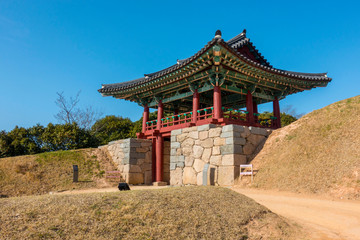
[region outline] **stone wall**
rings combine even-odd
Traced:
[[[263,143],[272,130],[261,128],[232,125],[221,126],[212,124],[175,130],[171,131],[170,172],[170,185],[184,185],[188,184],[203,185],[203,173],[204,167],[207,163],[209,166],[207,173],[207,185],[215,185],[228,186],[233,185],[235,180],[239,177],[239,164],[246,164],[249,159],[259,144]]]
[[[152,184],[152,144],[151,140],[137,139],[124,139],[122,140],[114,141],[105,146],[98,147],[105,151],[109,154],[119,170],[123,178],[127,183],[132,184]]]

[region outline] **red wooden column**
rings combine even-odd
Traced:
[[[163,117],[163,104],[161,100],[160,100],[158,104],[157,119],[157,129],[160,130],[162,121],[161,120]]]
[[[147,104],[144,107],[143,117],[142,128],[142,133],[145,133],[146,129],[146,122],[149,121],[149,108]]]
[[[222,118],[222,109],[221,94],[221,90],[220,86],[214,86],[213,101],[213,108],[214,112],[213,113],[213,117],[214,119],[218,119]]]
[[[156,137],[155,149],[156,161],[156,171],[156,176],[155,178],[156,182],[162,182],[163,178],[163,141],[164,141],[160,131]],[[161,100],[160,100],[158,104],[157,121],[157,130],[160,130],[161,128],[161,120],[163,117],[163,104]]]
[[[257,114],[258,112],[258,107],[257,102],[253,100],[253,110],[254,114]],[[257,124],[258,122],[258,116],[254,116],[254,120]]]
[[[246,107],[248,114],[247,116],[247,120],[250,125],[254,123],[254,107],[252,95],[250,91],[248,91],[246,97]]]
[[[197,122],[197,112],[199,108],[199,94],[197,89],[195,89],[193,93],[193,105],[192,114],[193,112],[192,117],[192,122],[195,123]]]
[[[275,97],[275,99],[273,101],[273,109],[274,117],[276,117],[275,121],[274,119],[274,123],[273,127],[276,128],[281,128],[281,121],[280,110],[279,101],[277,97]]]

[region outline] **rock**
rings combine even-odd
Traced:
[[[250,132],[253,134],[261,135],[263,136],[267,136],[268,134],[267,129],[263,128],[255,127],[249,127]]]
[[[144,177],[142,173],[129,173],[127,176],[126,182],[130,184],[143,184],[144,182]]]
[[[203,171],[203,168],[205,164],[201,159],[195,159],[194,164],[193,166],[196,172],[200,172]]]
[[[244,127],[239,125],[226,125],[222,127],[222,132],[242,132],[244,131]]]
[[[171,162],[170,165],[170,170],[175,170],[177,165],[176,163]]]
[[[202,125],[197,127],[197,131],[201,132],[202,131],[207,131],[211,128],[215,128],[217,126],[214,124],[208,124],[206,125]]]
[[[171,148],[174,149],[182,147],[181,146],[179,142],[171,142]]]
[[[227,154],[222,156],[222,165],[227,166],[239,166],[241,164],[246,164],[247,160],[246,159],[246,155],[238,154]]]
[[[147,171],[152,169],[152,164],[150,163],[145,163],[141,165],[142,172],[143,171]]]
[[[244,127],[244,132],[242,132],[240,136],[243,138],[248,138],[246,137],[250,136],[251,133],[250,132],[249,127]]]
[[[214,145],[216,146],[220,146],[225,145],[225,138],[217,137],[214,139]]]
[[[182,156],[182,150],[183,149],[180,148],[176,149],[176,155],[180,156],[181,154]]]
[[[181,134],[183,129],[178,129],[176,130],[172,130],[171,132],[171,136],[175,136]]]
[[[194,162],[194,158],[191,156],[187,157],[185,157],[185,166],[188,167],[192,167],[192,166]]]
[[[191,127],[182,129],[183,131],[181,132],[185,133],[195,131],[197,131],[197,127],[195,126],[193,127]]]
[[[238,138],[230,137],[228,138],[226,138],[225,143],[228,145],[236,144],[241,145],[245,145],[246,143],[246,139],[242,138]]]
[[[201,158],[201,157],[203,153],[204,148],[200,146],[194,145],[193,148],[193,157],[196,158]]]
[[[192,155],[192,147],[185,147],[183,148],[182,149],[182,153],[184,156],[188,156]]]
[[[149,171],[145,171],[144,176],[144,183],[147,184],[151,184],[152,182],[152,172],[151,170]]]
[[[170,176],[170,185],[178,186],[183,184],[182,178],[183,176],[183,170],[180,168],[176,168],[176,169],[171,171]]]
[[[230,186],[234,184],[234,182],[235,178],[239,176],[239,169],[238,167],[230,166],[220,166],[218,169],[218,184],[221,186]]]
[[[243,153],[242,146],[240,145],[223,145],[225,146],[221,146],[220,149],[222,155],[229,154],[241,154]]]
[[[203,172],[199,172],[197,175],[197,185],[202,185],[203,183]]]
[[[149,149],[145,147],[139,147],[141,148],[136,148],[136,152],[139,152],[144,153],[148,151],[149,151]]]
[[[187,147],[192,147],[194,144],[194,140],[192,138],[188,138],[182,142],[181,146],[182,148]]]
[[[208,148],[213,147],[213,140],[212,138],[208,138],[206,139],[201,142],[201,146],[205,148]]]
[[[206,163],[208,163],[210,161],[210,157],[212,152],[212,148],[205,148],[202,154],[202,155],[201,159]]]
[[[170,154],[172,156],[176,156],[177,154],[177,150],[179,149],[171,149]],[[181,152],[181,148],[179,148],[180,150]]]
[[[170,158],[170,162],[177,163],[186,161],[185,160],[185,156],[171,156]]]
[[[252,154],[254,151],[256,147],[250,143],[247,143],[243,148],[243,154],[248,155]]]
[[[233,132],[225,132],[221,133],[220,137],[224,138],[233,137],[240,137],[241,135],[241,133],[240,132],[236,132],[232,131]]]
[[[249,142],[253,145],[256,146],[260,144],[265,138],[265,137],[261,135],[257,135],[253,134],[251,135],[247,138],[248,142]]]
[[[199,132],[199,138],[200,140],[204,140],[204,139],[208,138],[209,134],[208,131],[201,131],[203,132]]]
[[[213,128],[209,130],[209,136],[210,138],[215,137],[219,137],[222,131],[222,128],[220,127],[216,127],[218,128]]]
[[[183,171],[183,184],[195,184],[197,183],[197,179],[196,174],[193,168],[191,167],[185,167]]]
[[[197,131],[193,131],[188,133],[188,137],[195,139],[198,139],[199,137],[199,132]]]
[[[188,137],[188,133],[183,133],[181,134],[180,134],[176,136],[177,142],[182,142]]]
[[[214,146],[212,149],[212,154],[213,156],[221,154],[220,153],[220,146]]]
[[[177,165],[177,167],[183,168],[185,165],[185,163],[183,162],[178,162]]]
[[[214,156],[214,155],[210,157],[210,164],[218,166],[221,164],[221,160],[222,156],[220,155]]]

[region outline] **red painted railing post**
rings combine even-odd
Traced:
[[[199,108],[199,94],[197,89],[195,89],[193,93],[193,101],[192,118],[192,122],[195,123],[197,122],[197,114],[198,116],[197,112]]]
[[[246,97],[246,107],[248,114],[247,116],[247,120],[250,125],[254,123],[254,111],[253,100],[252,95],[250,91],[248,91]]]
[[[213,108],[214,112],[213,117],[215,119],[220,119],[222,116],[222,111],[221,94],[221,90],[220,86],[214,86],[213,101]]]
[[[163,180],[163,145],[164,141],[162,136],[160,134],[156,136],[156,182],[162,182]]]
[[[163,118],[163,104],[161,99],[158,104],[157,120],[157,129],[159,130],[161,127],[161,123],[162,123],[161,119]]]
[[[144,107],[143,117],[142,128],[142,133],[145,133],[146,131],[146,125],[147,127],[146,123],[149,119],[149,106],[148,108],[147,103]]]
[[[274,116],[276,119],[274,121],[275,124],[272,126],[275,128],[281,128],[281,121],[280,110],[279,101],[277,97],[275,95],[275,99],[273,101],[273,110]]]

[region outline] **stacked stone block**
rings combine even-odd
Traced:
[[[236,125],[230,125],[222,126],[211,124],[175,130],[172,131],[171,136],[170,169],[170,185],[184,185],[188,184],[199,185],[203,185],[203,171],[205,164],[209,164],[209,168],[207,174],[207,185],[217,185],[228,186],[234,184],[235,179],[239,177],[239,168],[240,164],[245,164],[258,145],[265,140],[272,130],[262,129],[264,128],[247,127]]]
[[[151,140],[137,139],[124,139],[120,140],[111,142],[107,145],[99,147],[103,150],[107,151],[116,165],[125,181],[130,184],[152,184],[152,144]]]

